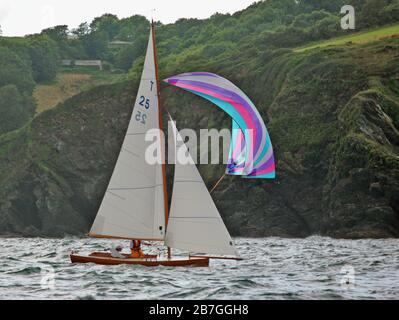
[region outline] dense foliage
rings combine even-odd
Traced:
[[[173,24],[163,25],[158,22],[157,34],[158,46],[162,76],[181,71],[194,70],[199,68],[219,72],[228,61],[244,57],[253,58],[261,54],[266,56],[277,50],[299,46],[306,43],[346,34],[351,31],[340,29],[340,9],[347,2],[343,0],[270,0],[255,3],[246,9],[231,15],[217,13],[205,20],[191,19],[180,19]],[[149,22],[145,17],[137,15],[121,19],[111,14],[105,14],[89,22],[82,23],[78,28],[70,30],[65,24],[43,30],[41,34],[28,36],[24,38],[10,38],[0,37],[0,86],[14,85],[19,95],[30,98],[35,82],[48,82],[55,79],[61,59],[101,59],[107,62],[106,66],[114,70],[130,71],[132,77],[136,77],[141,70],[141,65],[146,46],[149,28]],[[356,31],[398,21],[399,13],[399,0],[353,0],[352,4],[356,10]],[[26,119],[32,116],[34,108],[29,107]]]
[[[259,43],[268,48],[289,48],[309,42],[346,34],[351,31],[342,30],[340,24],[341,8],[348,1],[340,0],[270,0],[257,2],[246,9],[234,14],[215,14],[206,20],[190,19],[181,19],[172,24],[164,25],[158,22],[158,47],[165,64],[180,64],[192,61],[228,58],[232,52],[239,52],[252,43]],[[42,31],[42,35],[46,35],[57,43],[60,55],[64,58],[81,59],[103,59],[120,69],[128,71],[135,62],[139,62],[144,53],[148,34],[149,22],[145,17],[137,15],[121,19],[111,14],[105,14],[94,19],[91,23],[85,22],[75,29],[70,30],[64,25],[57,26]],[[399,0],[355,0],[350,3],[356,8],[356,31],[397,21],[399,16]],[[123,45],[112,46],[116,42],[124,42]]]
[[[28,61],[24,61],[21,57],[11,50],[5,47],[0,47],[0,113],[1,117],[0,126],[0,134],[16,129],[23,125],[34,114],[35,106],[31,96],[35,83],[31,72],[26,72],[30,67]]]
[[[0,112],[1,116],[0,129],[0,134],[19,128],[27,122],[35,113],[36,105],[32,95],[35,86],[37,82],[46,82],[54,80],[58,70],[59,62],[59,48],[56,41],[45,35],[36,35],[23,38],[0,38]]]
[[[31,97],[28,96],[21,93],[15,85],[7,85],[0,88],[0,112],[1,116],[0,129],[0,133],[11,131],[20,127],[27,122],[34,111],[34,104]]]

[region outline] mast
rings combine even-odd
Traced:
[[[158,66],[156,46],[156,42],[155,23],[153,19],[151,25],[152,34],[153,38],[153,48],[154,56],[155,70],[157,86],[158,109],[159,115],[159,129],[163,131],[163,125],[161,107],[160,90],[160,86]],[[161,143],[161,154],[162,164],[163,186],[164,197],[165,219],[165,229],[167,229],[168,221],[169,217],[168,202],[167,183],[166,174],[166,165],[164,155],[164,147],[163,149],[164,144]],[[171,250],[169,246],[167,249],[167,253],[169,260],[171,257]],[[163,134],[163,138],[165,142],[165,137]]]

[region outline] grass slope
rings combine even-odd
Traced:
[[[119,75],[104,71],[81,69],[74,69],[68,70],[66,69],[58,74],[54,83],[38,85],[35,89],[34,96],[37,102],[37,112],[38,114],[44,111],[51,109],[61,103],[75,95],[100,85],[109,84],[118,79]]]
[[[354,43],[359,44],[366,43],[379,40],[390,37],[399,36],[399,24],[389,26],[369,31],[361,32],[357,33],[330,39],[325,41],[314,43],[309,44],[306,46],[294,49],[295,52],[301,52],[317,48],[321,48],[330,46],[334,46],[343,45],[349,43]]]

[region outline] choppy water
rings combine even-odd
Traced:
[[[86,239],[32,239],[10,238],[0,239],[0,299],[399,299],[399,240],[335,240],[328,238],[312,237],[305,239],[284,239],[276,238],[254,239],[235,239],[238,249],[246,260],[240,262],[223,260],[212,261],[209,268],[169,268],[165,267],[149,268],[138,266],[101,266],[89,264],[74,265],[69,262],[69,251],[84,248],[85,251],[106,250],[112,242],[108,240]],[[158,248],[150,246],[149,251],[157,252]]]

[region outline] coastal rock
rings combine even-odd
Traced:
[[[273,180],[244,179],[229,175],[212,195],[229,230],[236,236],[262,237],[269,236],[304,237],[315,234],[343,238],[376,238],[399,237],[399,71],[398,40],[390,39],[367,45],[316,50],[300,53],[285,51],[271,57],[260,56],[252,64],[226,65],[222,72],[247,93],[258,107],[269,129],[277,161],[277,178]],[[98,208],[114,166],[131,113],[138,82],[129,82],[100,87],[71,98],[63,104],[38,116],[24,128],[0,137],[0,235],[47,236],[81,235],[88,232]],[[203,100],[175,88],[166,88],[162,90],[163,107],[176,119],[178,128],[227,128],[232,124],[227,115]],[[209,188],[215,183],[224,172],[225,165],[199,165],[202,175]],[[168,166],[169,195],[172,187],[173,166]]]

